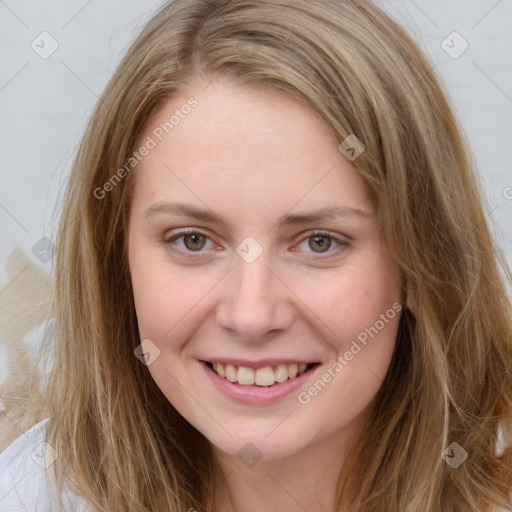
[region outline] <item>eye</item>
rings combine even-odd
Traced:
[[[334,236],[327,232],[314,232],[302,240],[301,244],[299,246],[307,243],[307,247],[312,250],[310,251],[303,249],[298,249],[308,252],[312,252],[316,254],[334,253],[349,245],[347,241]],[[338,245],[332,250],[330,250],[333,245],[333,243]]]
[[[167,245],[174,246],[180,251],[190,254],[197,253],[198,256],[205,252],[208,248],[208,243],[215,245],[207,233],[197,229],[191,229],[184,231],[183,230],[165,238],[163,242]],[[329,254],[338,252],[349,245],[348,241],[334,236],[329,232],[317,231],[302,239],[299,245],[299,249],[292,249],[317,254]],[[300,246],[307,243],[307,248],[300,248]],[[333,244],[337,244],[333,248]]]
[[[181,251],[195,253],[205,252],[201,250],[206,246],[208,241],[212,242],[207,234],[199,230],[189,230],[185,231],[182,231],[164,239],[165,244],[176,245]],[[176,241],[182,239],[182,244],[174,243]]]

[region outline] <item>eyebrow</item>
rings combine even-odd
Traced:
[[[355,208],[341,207],[325,207],[315,211],[299,213],[288,213],[283,215],[278,219],[276,224],[282,226],[290,226],[295,225],[350,217],[359,220],[367,221],[375,217],[374,213]],[[216,213],[209,209],[200,208],[186,203],[178,202],[160,202],[152,205],[144,210],[143,217],[146,218],[158,214],[163,213],[188,216],[200,221],[216,224],[224,227],[231,232],[231,225],[220,214]]]

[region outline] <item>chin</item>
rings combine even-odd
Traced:
[[[242,436],[227,437],[227,435],[218,436],[205,436],[215,449],[226,455],[239,458],[242,462],[250,467],[250,461],[277,461],[285,459],[293,455],[307,447],[309,441],[300,439],[295,436],[291,435],[289,431],[284,431],[279,433],[274,432],[269,435],[267,430],[259,430],[252,435],[250,434],[250,430]]]

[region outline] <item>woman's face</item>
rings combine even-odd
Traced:
[[[129,226],[129,263],[142,346],[151,376],[174,407],[224,454],[279,459],[359,429],[368,416],[388,368],[394,348],[401,308],[399,272],[379,235],[376,215],[364,182],[340,150],[318,114],[297,101],[259,87],[240,87],[219,79],[208,85],[200,83],[169,101],[152,117],[140,139],[139,163],[133,171],[136,181]]]

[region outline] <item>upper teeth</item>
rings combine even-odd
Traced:
[[[214,371],[221,377],[225,378],[231,382],[237,382],[242,385],[249,385],[270,386],[278,382],[283,382],[290,378],[291,379],[304,372],[307,368],[307,364],[278,364],[275,368],[268,366],[256,369],[241,366],[237,367],[231,364],[216,363],[212,363]]]

